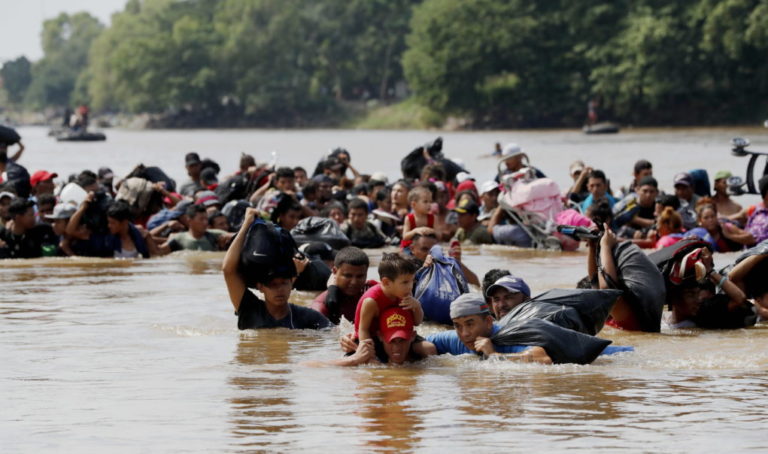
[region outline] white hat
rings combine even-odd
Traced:
[[[370,180],[375,181],[380,181],[386,183],[388,183],[388,178],[384,172],[376,172],[371,175]]]
[[[471,174],[470,174],[466,172],[460,172],[456,175],[456,179],[459,184],[467,180],[477,181],[476,180]]]
[[[502,154],[502,158],[509,158],[517,156],[523,154],[523,152],[520,146],[514,143],[509,143],[505,145]]]
[[[479,189],[479,192],[481,195],[489,192],[493,190],[498,189],[499,186],[497,182],[490,180],[482,183]]]

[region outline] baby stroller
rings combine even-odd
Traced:
[[[499,163],[499,178],[503,188],[498,199],[500,208],[530,237],[532,247],[537,249],[562,250],[562,244],[556,233],[556,225],[555,218],[564,209],[559,187],[554,180],[547,178],[537,178],[532,167],[525,167],[513,173],[502,174],[503,161]]]

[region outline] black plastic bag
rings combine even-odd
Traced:
[[[756,298],[761,296],[768,291],[768,259],[764,259],[754,266],[754,268],[744,277],[745,291],[747,298]],[[728,266],[724,268],[721,274],[726,275],[730,272],[733,267],[748,258],[758,255],[768,255],[768,240],[765,240],[753,247],[745,251],[735,260],[734,264]]]
[[[623,293],[619,290],[557,289],[553,289],[537,296],[513,308],[502,320],[511,319],[519,320],[534,319],[542,319],[550,321],[559,326],[590,335],[596,335],[603,327],[618,297]]]
[[[416,284],[414,291],[414,296],[421,304],[425,319],[448,325],[453,325],[450,316],[450,303],[462,294],[469,292],[469,286],[459,264],[452,257],[440,257],[433,255],[433,265],[418,271],[415,278]]]
[[[617,288],[624,291],[623,296],[630,306],[642,331],[647,332],[660,332],[661,318],[666,298],[666,287],[664,277],[655,263],[635,244],[628,242],[620,242],[614,248],[612,252],[617,271],[619,282],[615,284]]]
[[[547,352],[554,364],[567,363],[590,364],[612,341],[577,332],[557,325],[549,321],[540,319],[517,320],[505,317],[500,321],[501,329],[490,338],[495,345],[513,345],[536,346],[542,347]]]
[[[299,275],[294,283],[294,287],[296,290],[307,291],[323,291],[327,289],[327,282],[332,272],[332,271],[324,261],[317,259],[315,259],[310,261],[301,274]]]
[[[236,230],[241,227],[246,209],[253,206],[250,203],[244,200],[232,200],[224,205],[221,211],[226,216],[231,229]]]
[[[250,288],[256,288],[256,284],[260,282],[264,283],[273,277],[292,278],[296,276],[296,270],[293,259],[298,250],[294,241],[289,232],[269,222],[258,219],[248,228],[241,253],[238,271],[246,284]]]
[[[0,125],[0,143],[3,143],[7,145],[11,145],[17,143],[22,139],[15,129],[6,126]]]
[[[161,169],[155,166],[144,166],[143,164],[139,164],[126,178],[136,177],[145,179],[154,183],[161,182],[165,182],[165,189],[172,193],[176,191],[176,182],[171,178]]]
[[[401,170],[404,178],[409,179],[420,179],[423,167],[427,165],[427,161],[423,155],[423,149],[426,148],[431,158],[435,161],[443,166],[446,172],[446,180],[453,181],[458,173],[464,171],[459,165],[450,160],[445,158],[442,153],[442,138],[438,137],[434,141],[418,147],[413,150],[401,160]]]
[[[314,216],[310,216],[299,221],[299,223],[291,230],[291,234],[298,245],[316,241],[321,241],[327,243],[334,249],[339,250],[350,245],[350,241],[333,219]]]

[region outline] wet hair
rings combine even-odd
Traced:
[[[338,251],[334,260],[334,266],[338,268],[345,264],[353,266],[364,266],[368,267],[370,264],[369,256],[362,250],[353,246],[348,246]]]
[[[375,201],[378,202],[384,201],[390,197],[390,191],[385,188],[386,189],[382,189],[377,192],[375,197]]]
[[[202,205],[192,204],[186,208],[185,213],[190,219],[197,215],[199,213],[206,213],[206,208]]]
[[[56,197],[52,194],[43,194],[37,198],[37,203],[38,207],[42,205],[55,205],[56,203]]]
[[[412,238],[412,243],[416,243],[417,241],[423,237],[429,238],[433,239],[437,241],[438,239],[437,235],[434,233],[424,234],[416,233]]]
[[[271,212],[270,219],[273,223],[277,223],[279,218],[284,214],[290,211],[302,211],[302,205],[292,197],[282,193],[279,196],[279,200],[277,204]]]
[[[703,197],[696,202],[695,210],[698,218],[701,218],[702,213],[707,209],[712,209],[716,215],[717,213],[717,209],[716,205],[714,201],[711,197]]]
[[[496,282],[500,278],[511,274],[510,270],[500,269],[490,269],[484,276],[482,282],[482,292],[484,296],[488,288]]]
[[[637,186],[638,188],[647,185],[653,186],[654,188],[658,189],[658,183],[656,179],[651,176],[647,176],[643,178],[638,182]]]
[[[680,200],[676,196],[669,194],[664,194],[664,195],[657,197],[656,203],[661,205],[664,207],[671,207],[676,210],[680,208]]]
[[[321,217],[330,217],[330,214],[333,209],[341,209],[345,217],[347,215],[347,211],[345,206],[341,202],[337,201],[332,202],[327,204],[322,210],[320,214]]]
[[[364,210],[367,214],[368,212],[368,204],[363,200],[359,198],[355,198],[350,201],[348,205],[348,211],[355,210],[353,209]]]
[[[255,158],[251,155],[243,153],[242,153],[240,158],[239,165],[240,170],[243,171],[247,170],[249,167],[254,166],[256,165]]]
[[[384,253],[378,268],[379,275],[381,279],[386,278],[394,280],[403,275],[414,275],[418,270],[420,266],[412,258],[399,253]]]
[[[678,232],[682,229],[683,225],[682,218],[680,214],[672,207],[665,207],[661,214],[659,216],[657,223],[659,227],[663,226],[667,227],[669,231],[674,232]]]
[[[611,207],[608,201],[604,200],[601,200],[597,203],[591,205],[588,209],[588,217],[597,225],[599,229],[603,230],[603,224],[606,223],[610,224],[613,217],[613,212]]]
[[[311,195],[312,196],[316,194],[319,187],[319,183],[317,181],[310,179],[307,183],[303,188],[302,190],[302,194],[306,197],[306,196]]]
[[[208,220],[209,226],[212,225],[214,220],[219,217],[222,216],[226,217],[221,211],[217,210],[215,210],[208,214]]]
[[[13,200],[9,206],[8,211],[9,215],[12,217],[23,215],[31,208],[34,207],[34,202],[30,200],[23,198],[18,198]]]
[[[362,183],[353,187],[350,192],[354,195],[367,195],[369,191],[369,185],[366,183]]]
[[[132,215],[130,207],[128,203],[124,201],[115,201],[108,207],[107,212],[107,216],[120,221],[132,220]]]
[[[603,182],[607,184],[607,179],[605,173],[601,170],[596,169],[591,172],[590,173],[588,177],[590,179],[599,179],[603,181]]]
[[[425,187],[421,186],[417,186],[409,191],[408,196],[408,200],[409,204],[412,203],[421,197],[428,194],[432,197],[432,192]]]
[[[80,186],[84,188],[92,185],[97,183],[97,175],[90,171],[86,170],[78,175],[76,179],[76,183]]]
[[[282,178],[289,178],[294,179],[295,175],[294,170],[288,167],[281,167],[276,170],[276,173],[275,180]]]
[[[637,161],[634,165],[634,174],[638,174],[642,171],[645,170],[652,169],[652,165],[649,161],[642,159]]]

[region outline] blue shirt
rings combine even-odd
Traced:
[[[438,354],[449,354],[453,355],[472,354],[478,353],[469,349],[460,340],[455,330],[448,330],[427,336],[426,340],[434,344],[436,347]],[[500,353],[519,353],[529,348],[529,346],[520,346],[516,345],[512,346],[500,346],[494,344],[494,349]],[[501,328],[494,323],[491,335],[497,333]]]
[[[434,344],[438,354],[449,354],[453,355],[472,354],[478,353],[469,349],[460,341],[456,330],[448,330],[426,336],[426,340]],[[519,353],[529,348],[529,346],[519,345],[506,345],[500,346],[494,344],[494,349],[499,353]],[[611,355],[617,353],[634,351],[634,348],[630,346],[607,346],[600,355]],[[497,333],[501,328],[494,323],[492,330],[491,336]]]
[[[581,209],[582,213],[586,213],[587,209],[592,205],[593,201],[593,196],[591,193],[581,204]],[[612,196],[607,193],[603,196],[608,202],[612,209],[615,203],[616,203],[616,199]]]

